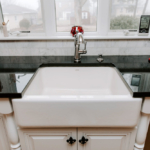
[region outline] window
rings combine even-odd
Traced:
[[[1,9],[0,14],[0,25],[4,17],[5,23],[9,20],[8,27],[9,32],[20,31],[31,31],[30,35],[45,35],[48,37],[56,39],[59,38],[63,38],[70,39],[71,35],[70,33],[72,26],[82,26],[84,30],[84,36],[88,38],[93,37],[91,38],[96,38],[100,36],[124,36],[126,31],[123,30],[128,30],[133,29],[135,32],[131,34],[134,34],[139,27],[139,23],[141,15],[150,15],[150,0],[0,0],[1,3],[0,8]]]
[[[61,2],[59,3],[59,7],[62,7]]]
[[[148,0],[147,3],[147,5],[145,9],[145,15],[150,15],[150,0]]]
[[[2,9],[4,18],[5,23],[6,22],[9,20],[8,26],[8,30],[11,32],[16,31],[29,31],[37,33],[42,32],[44,32],[43,21],[42,16],[41,5],[40,0],[1,0]]]
[[[150,14],[150,7],[149,0],[112,0],[111,3],[111,7],[110,24],[110,29],[113,30],[133,29],[137,29],[139,28],[139,24],[141,15],[146,14]]]
[[[78,25],[83,26],[84,30],[84,31],[89,32],[98,30],[97,29],[97,0],[55,0],[56,10],[56,18],[57,32],[68,32],[70,31],[72,26]],[[61,7],[62,6],[60,10],[60,3],[62,4]],[[64,15],[61,15],[62,14]]]

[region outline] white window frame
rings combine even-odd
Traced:
[[[46,35],[51,37],[58,37],[71,36],[70,32],[57,32],[56,21],[56,15],[55,0],[43,0],[43,8],[41,8],[45,11],[43,13],[45,25]],[[97,0],[98,2],[97,23],[97,31],[95,32],[85,32],[84,35],[85,37],[92,36],[103,36],[107,35],[109,28],[110,25],[108,24],[109,20],[109,7],[109,1],[111,0],[104,0],[106,1],[101,0]],[[103,15],[104,14],[106,15]],[[71,29],[70,30],[71,32]]]
[[[45,27],[44,25],[43,31],[45,32],[37,33],[32,33],[34,32],[26,33],[21,33],[22,36],[45,36],[46,34]],[[2,11],[1,0],[0,1],[0,25],[1,23],[0,27],[2,27],[2,22],[4,22],[4,16]],[[44,11],[43,6],[43,0],[40,0],[41,4],[42,17],[43,16],[44,16],[43,13],[44,13],[43,9]],[[43,24],[46,24],[44,22],[44,18],[43,19]],[[14,36],[13,34],[12,36]]]
[[[52,39],[56,39],[54,40],[60,39],[64,40],[69,39],[73,39],[72,34],[71,36],[70,32],[57,32],[56,27],[57,29],[56,22],[56,15],[55,0],[40,0],[41,2],[41,7],[43,18],[44,25],[44,29],[45,33],[29,33],[28,36],[16,37],[15,36],[7,38],[9,40],[23,40],[27,39],[32,40],[39,39],[37,40]],[[110,30],[110,24],[111,6],[111,0],[97,0],[98,4],[97,13],[97,31],[95,32],[84,32],[84,38],[87,39],[150,39],[150,36],[146,37],[132,36],[125,36],[123,33],[123,31],[114,31]],[[2,21],[2,15],[0,10],[0,21]],[[0,40],[5,40],[6,38],[4,38],[0,37]]]
[[[115,36],[113,35],[120,36],[124,36],[124,35],[123,31],[128,30],[137,30],[138,33],[139,29],[124,29],[120,30],[122,29],[115,30],[111,30],[109,25],[108,34],[108,36]],[[142,15],[144,15],[147,7],[146,7],[148,3],[148,0],[146,0],[146,2],[144,6]],[[111,0],[109,4],[110,6],[110,10],[109,13],[110,11],[109,16],[110,19],[108,20],[111,20],[111,12],[112,2]],[[136,5],[137,7],[137,2]],[[109,24],[110,25],[110,21]],[[133,32],[133,34],[134,34],[134,33]],[[136,33],[135,32],[135,34],[136,34]]]

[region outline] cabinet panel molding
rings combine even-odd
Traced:
[[[77,135],[75,127],[74,129],[19,129],[19,134],[21,142],[22,150],[57,150],[77,150],[77,142],[71,145],[72,144],[67,143],[67,138],[68,140],[71,136],[72,137],[77,140]]]
[[[97,150],[101,149],[110,150],[133,150],[135,138],[136,132],[136,128],[134,129],[114,129],[92,128],[94,129],[88,128],[79,128],[78,133],[78,139],[82,139],[80,138],[83,137],[83,136],[88,139],[88,141],[87,143],[83,145],[84,144],[79,144],[78,146],[78,150]]]

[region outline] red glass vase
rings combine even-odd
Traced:
[[[77,26],[73,26],[71,30],[71,33],[73,37],[76,35],[76,27],[77,27],[78,31],[83,34],[84,34],[84,31],[82,27],[81,26]]]

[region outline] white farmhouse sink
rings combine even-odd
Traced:
[[[128,89],[124,82],[124,80],[118,71],[113,67],[46,67],[38,69],[34,77],[26,89],[24,95],[22,99],[14,99],[13,104],[15,115],[16,120],[18,126],[23,127],[29,128],[36,127],[132,127],[136,126],[139,118],[142,99],[140,98],[132,98]]]

